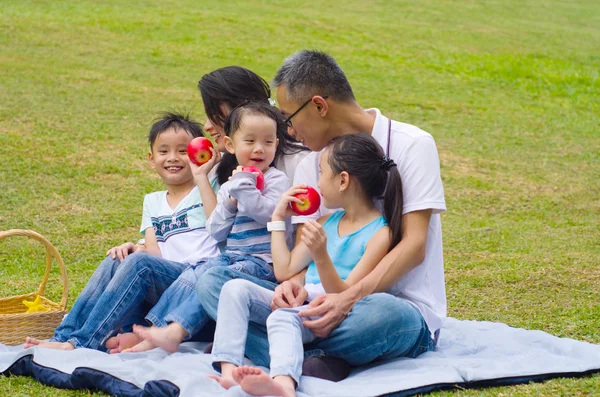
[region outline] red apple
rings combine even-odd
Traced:
[[[210,149],[213,148],[213,144],[209,139],[202,137],[196,137],[190,141],[187,147],[187,153],[190,160],[197,165],[201,165],[209,161],[212,157],[212,153]]]
[[[264,175],[261,170],[255,167],[251,166],[244,166],[243,168],[242,166],[242,171],[254,173],[258,173],[257,178],[256,185],[258,190],[262,192],[263,188],[264,190],[265,182]]]
[[[307,193],[301,193],[297,194],[293,197],[299,198],[302,202],[301,204],[294,202],[290,203],[292,210],[297,214],[302,216],[314,214],[319,209],[321,201],[320,196],[316,189],[307,186]]]

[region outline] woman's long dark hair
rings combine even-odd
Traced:
[[[269,104],[271,91],[268,83],[255,73],[245,68],[237,66],[227,66],[204,75],[198,85],[203,101],[206,115],[213,124],[224,126],[227,116],[223,111],[222,105],[227,105],[231,110],[246,103],[257,101]],[[275,156],[276,161],[282,156],[297,153],[304,150],[308,150],[287,133],[287,126],[278,123],[277,136],[279,142]],[[235,156],[225,152],[217,168],[217,177],[220,184],[225,183],[238,165]]]
[[[401,222],[403,206],[403,194],[401,178],[396,165],[392,160],[386,157],[384,151],[371,135],[362,133],[354,135],[346,135],[333,139],[328,146],[328,163],[336,174],[346,171],[349,175],[357,179],[364,193],[372,199],[383,196],[384,216],[391,230],[392,238],[390,249],[394,247],[400,242],[402,235],[402,226]]]

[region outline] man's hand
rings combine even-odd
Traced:
[[[328,336],[347,316],[352,309],[355,301],[347,298],[340,294],[324,294],[318,296],[308,304],[308,308],[300,312],[298,316],[305,317],[320,317],[316,319],[303,321],[303,325],[309,329],[315,336],[323,338]]]
[[[279,308],[286,308],[297,307],[303,305],[309,295],[303,285],[296,281],[287,280],[276,287],[274,293],[271,304],[271,309],[275,310]]]

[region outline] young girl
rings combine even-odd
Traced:
[[[210,268],[216,266],[229,266],[262,279],[275,280],[272,263],[270,238],[266,226],[280,198],[290,185],[287,175],[272,166],[278,144],[277,130],[283,119],[278,110],[266,103],[252,102],[234,109],[226,120],[224,127],[225,132],[224,143],[227,152],[235,156],[239,165],[227,182],[222,185],[219,191],[216,205],[205,225],[211,236],[218,241],[226,241],[225,253],[213,258],[202,260],[186,269],[161,297],[159,301],[146,316],[146,320],[152,323],[152,327],[134,326],[134,332],[143,339],[140,343],[124,352],[137,352],[159,347],[169,352],[176,351],[180,343],[200,330],[210,319],[199,302],[194,288],[198,276]],[[261,193],[257,187],[257,174],[241,170],[243,166],[252,166],[264,173],[264,189]]]
[[[307,223],[302,230],[301,243],[290,253],[285,242],[283,219],[292,214],[288,204],[301,201],[293,196],[306,190],[304,186],[295,186],[285,193],[273,214],[269,227],[272,231],[272,252],[276,277],[280,281],[286,280],[308,266],[306,286],[309,301],[324,293],[340,293],[366,276],[401,238],[401,219],[391,219],[395,208],[402,208],[402,189],[400,177],[393,161],[385,156],[380,146],[369,134],[341,136],[333,140],[323,152],[320,160],[321,174],[318,184],[326,207],[344,209]],[[226,389],[238,383],[247,392],[253,395],[293,396],[301,374],[303,358],[303,344],[312,342],[317,338],[302,323],[303,319],[297,314],[308,307],[279,309],[271,313],[270,303],[274,292],[242,279],[236,279],[226,283],[221,292],[218,308],[218,318],[213,349],[213,365],[221,367],[221,377],[213,376]],[[266,325],[270,345],[271,366],[270,376],[257,368],[243,366],[245,340],[249,321]],[[384,218],[372,201],[384,194]]]

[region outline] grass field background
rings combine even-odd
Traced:
[[[500,321],[512,326],[543,330],[559,336],[600,343],[600,8],[597,1],[432,1],[224,2],[176,1],[1,1],[0,13],[0,230],[15,228],[34,229],[52,241],[64,257],[70,279],[70,306],[110,246],[137,239],[143,195],[162,186],[147,164],[146,135],[153,118],[163,110],[183,109],[204,120],[197,82],[204,73],[232,63],[250,68],[270,80],[286,55],[304,48],[316,48],[333,54],[346,72],[361,105],[380,108],[387,116],[417,125],[433,134],[438,145],[448,210],[443,216],[445,259],[449,315],[461,319]],[[43,251],[30,241],[14,238],[0,242],[0,297],[34,291],[43,273]],[[515,396],[600,395],[600,375],[587,378],[554,380],[546,383],[492,389],[443,392],[434,396],[493,395]],[[84,396],[86,391],[62,391],[45,387],[29,378],[0,378],[0,396]],[[58,273],[54,271],[49,296],[59,300]]]

